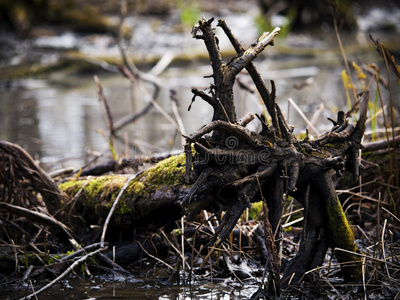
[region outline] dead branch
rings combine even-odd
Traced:
[[[400,136],[398,136],[393,139],[389,139],[389,141],[385,140],[383,140],[372,142],[368,142],[363,144],[362,146],[364,151],[367,152],[385,149],[392,147],[394,148],[400,144]]]
[[[35,192],[39,192],[42,197],[46,207],[51,215],[61,208],[61,204],[66,198],[65,194],[61,191],[51,178],[39,167],[35,163],[27,152],[19,146],[5,141],[0,141],[0,168],[2,172],[0,174],[0,183],[3,187],[3,192],[2,197],[4,202],[29,207],[42,205],[43,203],[36,197]]]
[[[43,292],[51,287],[71,272],[78,266],[92,256],[97,254],[101,252],[102,251],[106,250],[106,248],[101,248],[94,251],[83,256],[71,265],[60,275],[55,279],[37,291],[34,292],[24,297],[19,299],[20,300],[30,299],[35,296],[35,297],[39,294]]]
[[[7,211],[26,217],[28,219],[41,224],[52,227],[56,233],[61,233],[69,239],[75,239],[74,234],[71,229],[69,229],[66,225],[59,221],[54,218],[53,216],[42,213],[38,211],[35,211],[21,207],[2,202],[0,202],[0,210]],[[75,242],[77,245],[76,241]]]

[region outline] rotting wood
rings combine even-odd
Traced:
[[[183,153],[164,160],[152,167],[138,174],[129,183],[117,206],[110,223],[110,227],[119,229],[126,228],[158,228],[162,226],[174,224],[174,221],[182,216],[180,200],[184,198],[190,189],[190,185],[185,185],[185,155]],[[60,185],[61,190],[71,197],[79,193],[74,209],[75,213],[80,215],[85,222],[84,227],[91,225],[102,226],[105,218],[110,208],[110,203],[114,201],[128,179],[127,175],[105,175],[96,177],[92,176],[68,180]],[[65,203],[64,210],[69,211],[71,203]]]

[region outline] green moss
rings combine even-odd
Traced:
[[[263,202],[261,201],[257,202],[254,202],[249,210],[249,215],[248,215],[250,220],[256,220],[259,215],[262,208]]]
[[[59,187],[61,190],[69,194],[74,194],[79,191],[82,187],[85,181],[83,180],[77,180],[79,181],[74,180],[70,180],[60,184]]]
[[[354,244],[354,236],[347,219],[338,199],[332,200],[334,199],[329,199],[327,203],[327,211],[329,218],[329,226],[332,231],[335,244],[341,247],[345,246],[347,250],[351,244],[349,251],[353,251],[357,250]]]
[[[297,139],[302,140],[304,140],[307,136],[308,135],[304,132],[301,133],[297,135]]]
[[[133,180],[129,185],[129,186],[127,189],[127,190],[129,193],[133,193],[137,195],[142,196],[148,194],[148,193],[146,190],[146,185],[141,182],[137,181],[138,180]]]
[[[115,214],[125,214],[131,212],[133,199],[131,198],[145,196],[163,186],[185,185],[185,154],[183,153],[180,155],[171,157],[160,162],[147,170],[131,181],[119,202],[116,209]],[[80,197],[80,202],[85,206],[93,208],[97,212],[101,209],[109,209],[129,177],[122,175],[107,175],[79,180],[73,180],[67,181],[59,185],[60,189],[72,197],[83,188],[83,192]]]
[[[320,151],[311,151],[310,155],[309,153],[308,155],[313,157],[324,158],[330,157],[332,155],[331,152],[327,151],[325,150],[327,149],[322,148],[320,149],[318,150]]]
[[[336,197],[335,199],[329,198],[327,202],[328,227],[330,230],[333,241],[333,247],[347,250],[356,253],[358,249],[355,243],[354,234],[350,226],[346,216],[341,206],[339,199]],[[361,265],[361,260],[360,256],[350,253],[338,250],[335,254],[340,263],[351,262],[356,263],[346,267],[342,267],[342,271],[346,279],[353,280],[359,278],[362,272]]]
[[[155,186],[160,185],[170,185],[168,186],[183,184],[185,183],[185,174],[186,158],[184,153],[180,154],[181,155],[171,157],[160,162],[156,165],[145,172],[140,176],[139,181],[144,182],[145,179],[147,185],[151,185]]]
[[[326,148],[331,148],[340,150],[347,146],[347,143],[345,142],[337,142],[335,143],[328,143],[323,146]]]
[[[131,207],[127,204],[128,203],[124,201],[120,201],[118,204],[116,211],[117,214],[126,214],[131,212],[132,211]]]
[[[107,198],[115,199],[120,190],[127,179],[126,176],[112,175],[114,176],[100,176],[93,179],[89,181],[85,188],[85,192],[87,193],[88,197],[92,197]]]
[[[95,211],[106,208],[109,209],[126,181],[128,177],[120,175],[109,175],[107,176],[102,176],[81,180],[71,180],[63,183],[59,185],[60,189],[65,192],[71,197],[72,197],[77,193],[83,188],[84,191],[80,197],[83,206],[87,205],[94,208]]]
[[[145,200],[152,193],[157,190],[163,192],[172,186],[179,185],[185,185],[185,170],[186,158],[184,153],[180,155],[171,157],[160,162],[142,173],[132,180],[120,198],[113,214],[113,222],[120,224],[130,224],[132,216],[136,214],[136,209],[137,201]],[[85,213],[86,220],[92,224],[96,224],[103,221],[102,216],[106,216],[109,212],[115,200],[129,177],[122,175],[105,175],[107,176],[90,177],[86,179],[78,180],[70,180],[59,185],[60,189],[68,194],[71,200],[80,190],[79,199],[74,203],[75,210]],[[69,205],[65,210],[69,212]]]

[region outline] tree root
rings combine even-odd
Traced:
[[[354,262],[350,267],[341,267],[346,280],[358,280],[361,275],[361,265],[354,242],[354,237],[337,197],[334,187],[335,176],[340,176],[344,167],[353,173],[353,177],[356,181],[362,168],[359,157],[361,146],[361,139],[364,133],[369,92],[365,92],[359,97],[360,117],[356,124],[349,123],[343,112],[339,112],[337,120],[333,120],[333,129],[312,141],[307,137],[303,140],[298,140],[291,132],[275,99],[275,84],[271,82],[272,91],[269,90],[251,60],[268,45],[274,44],[271,37],[278,33],[280,29],[275,29],[271,34],[265,33],[256,42],[246,49],[239,43],[223,20],[219,20],[218,25],[224,30],[239,56],[227,63],[223,62],[218,48],[218,44],[211,27],[212,20],[201,19],[194,32],[194,37],[204,41],[210,56],[214,81],[211,95],[195,90],[195,96],[199,96],[214,108],[214,116],[212,121],[187,137],[186,149],[195,148],[196,154],[186,150],[186,177],[196,181],[187,196],[182,202],[188,216],[193,216],[193,208],[197,213],[200,208],[207,208],[217,212],[225,211],[223,218],[211,240],[209,246],[217,247],[222,244],[233,229],[244,210],[253,202],[264,200],[267,230],[265,235],[268,255],[271,263],[267,264],[270,276],[279,292],[279,259],[276,254],[274,240],[281,238],[280,221],[282,210],[282,203],[285,194],[295,198],[305,207],[305,223],[299,252],[284,271],[281,284],[283,288],[300,283],[306,271],[321,265],[328,247],[338,247],[348,251],[335,254],[341,263]],[[257,133],[244,128],[255,117],[246,117],[246,122],[236,120],[235,110],[232,93],[235,75],[243,68],[247,69],[259,92],[271,117],[272,127],[268,125],[265,116],[257,116],[262,125],[262,130]],[[270,37],[267,43],[262,42],[266,37]]]

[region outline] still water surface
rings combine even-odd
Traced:
[[[12,90],[1,92],[0,111],[0,138],[21,145],[34,157],[40,160],[45,167],[52,169],[67,167],[80,168],[88,157],[87,152],[99,152],[107,156],[109,152],[106,140],[99,130],[107,131],[102,104],[98,101],[96,89],[92,75],[76,75],[56,73],[44,78],[27,79],[18,81]],[[330,122],[326,121],[326,116],[335,117],[337,110],[347,108],[340,75],[343,69],[337,48],[314,57],[268,55],[259,59],[256,64],[266,80],[274,79],[277,86],[277,97],[279,104],[289,119],[289,123],[295,126],[295,133],[303,132],[307,124],[291,105],[288,111],[288,97],[292,99],[309,119],[322,103],[325,107],[322,111],[320,121],[316,126],[321,133],[330,128]],[[207,89],[211,80],[202,77],[210,74],[211,69],[206,61],[188,65],[172,66],[161,75],[162,85],[158,103],[174,118],[170,96],[171,88],[177,92],[179,113],[187,133],[191,133],[211,120],[213,110],[202,100],[197,98],[189,112],[188,108],[192,99],[191,88]],[[174,127],[153,107],[150,112],[134,123],[118,131],[118,151],[131,156],[137,154],[131,152],[161,152],[181,148],[181,139]],[[142,92],[119,74],[102,72],[98,75],[111,109],[114,121],[130,113],[137,112],[147,104],[149,100]],[[235,99],[239,118],[249,111],[263,113],[263,107],[256,93],[251,94],[235,85]],[[362,53],[361,62],[368,63],[378,59],[373,52]],[[239,76],[239,80],[246,85],[253,88],[250,78],[244,74]],[[293,88],[294,84],[301,83],[308,79],[309,84],[300,90]],[[250,129],[257,130],[259,125],[256,120],[249,125]]]

